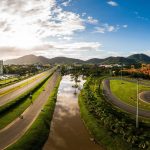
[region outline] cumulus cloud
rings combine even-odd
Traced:
[[[70,5],[68,4],[70,4],[72,0],[67,0],[69,1],[65,1],[61,4],[66,7]]]
[[[95,25],[98,24],[99,21],[98,20],[93,18],[94,17],[88,16],[87,21],[87,23]]]
[[[69,53],[69,50],[75,56],[76,51],[80,51],[93,50],[93,51],[99,49],[101,46],[101,44],[97,42],[83,42],[85,41],[77,42],[73,41],[72,39],[77,32],[85,31],[86,27],[86,23],[95,24],[99,21],[89,16],[86,20],[81,18],[87,14],[78,14],[71,11],[67,11],[63,9],[62,5],[67,7],[70,4],[71,0],[65,1],[64,0],[62,4],[58,4],[56,0],[32,0],[28,1],[20,0],[1,0],[0,11],[0,48],[1,58],[8,58],[16,56],[20,56],[28,54],[38,54],[36,55],[42,54],[48,56],[54,55],[63,54]]]
[[[124,28],[128,28],[128,25],[127,24],[121,25],[110,25],[107,23],[103,23],[101,24],[97,27],[95,27],[95,31],[93,32],[99,33],[103,33],[103,34],[107,32],[117,32],[119,29]]]
[[[6,59],[16,57],[16,53],[18,57],[19,56],[22,56],[27,54],[31,54],[42,55],[47,57],[58,56],[62,55],[63,56],[67,56],[72,55],[72,57],[75,57],[77,52],[79,55],[81,51],[88,52],[86,51],[90,51],[93,52],[98,50],[103,46],[98,42],[60,42],[58,45],[58,42],[45,42],[37,45],[29,49],[22,48],[10,47],[0,47],[0,51],[1,57],[5,57]]]
[[[118,6],[118,3],[114,1],[109,1],[106,3],[114,7]]]
[[[36,0],[25,1],[23,0],[2,0],[0,7],[0,35],[1,33],[0,40],[0,46],[10,45],[8,46],[30,47],[35,45],[38,43],[42,42],[43,39],[49,37],[56,37],[71,36],[76,32],[85,30],[85,27],[82,19],[81,18],[79,14],[74,13],[70,11],[65,11],[59,6],[57,4],[55,0],[44,0],[40,1]]]
[[[120,26],[119,25],[115,25],[114,27],[114,25],[110,25],[106,23],[99,26],[100,27],[95,27],[96,31],[94,32],[100,33],[111,32],[115,32],[119,30],[120,28]]]

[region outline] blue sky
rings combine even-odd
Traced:
[[[107,23],[110,25],[114,26],[118,25],[122,26],[123,25],[127,25],[128,27],[124,29],[124,28],[119,29],[118,31],[101,34],[99,33],[91,33],[97,25],[93,25],[87,26],[87,30],[81,35],[89,41],[94,40],[99,42],[102,43],[104,50],[109,51],[116,51],[119,53],[125,53],[123,54],[127,55],[130,53],[138,52],[139,53],[144,52],[149,50],[150,42],[149,44],[150,34],[150,29],[149,31],[150,23],[150,1],[146,0],[144,3],[143,0],[118,0],[112,1],[117,3],[117,6],[112,6],[106,2],[110,2],[111,1],[103,0],[78,0],[73,2],[67,10],[72,10],[77,13],[81,14],[81,13],[85,12],[87,16],[91,16],[99,21],[99,24],[103,23]],[[86,36],[83,35],[86,34]]]
[[[150,0],[141,0],[41,0],[43,1],[32,0],[28,1],[20,0],[2,0],[0,7],[0,47],[1,59],[6,59],[18,57],[25,55],[32,54],[45,56],[51,58],[51,57],[62,56],[84,59],[95,58],[102,58],[110,56],[127,56],[136,53],[144,53],[150,55],[149,42],[150,36],[150,32],[149,28],[150,24]]]

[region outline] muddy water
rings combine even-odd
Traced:
[[[74,95],[75,89],[71,86],[75,84],[72,80],[71,82],[71,77],[69,76],[64,76],[61,82],[58,93],[57,101],[51,128],[50,134],[48,139],[46,143],[43,148],[43,150],[103,150],[99,146],[90,140],[90,137],[80,117],[78,102],[78,95]],[[82,87],[84,82],[81,78],[80,87],[81,89]],[[79,93],[79,90],[76,92]]]

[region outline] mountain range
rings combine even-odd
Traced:
[[[80,64],[124,64],[128,65],[133,64],[139,64],[143,63],[150,64],[150,56],[143,54],[134,54],[128,57],[108,57],[104,59],[95,58],[84,61],[79,59],[70,58],[64,57],[58,57],[52,58],[50,59],[42,56],[28,55],[15,59],[6,60],[4,63],[5,64],[16,64],[20,65],[25,64],[33,64],[37,63],[44,64],[56,64],[54,63],[61,64],[71,64],[75,63]]]

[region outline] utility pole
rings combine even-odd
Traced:
[[[139,79],[137,79],[137,104],[136,117],[136,128],[139,128]]]
[[[122,73],[123,67],[121,63],[121,65],[121,81],[122,79]]]

